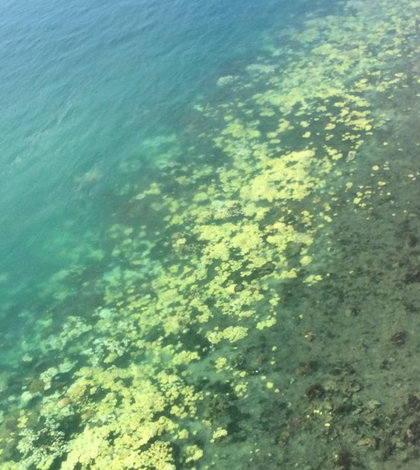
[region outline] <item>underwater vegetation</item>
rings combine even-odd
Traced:
[[[418,212],[415,204],[419,142],[411,120],[420,96],[420,50],[419,9],[416,2],[379,0],[367,3],[349,0],[334,14],[311,17],[271,39],[270,47],[237,75],[221,77],[213,100],[194,104],[194,140],[182,135],[170,138],[168,163],[161,162],[152,182],[131,182],[115,190],[120,201],[100,247],[91,233],[86,235],[89,244],[76,253],[73,268],[59,272],[43,286],[42,296],[52,304],[35,326],[32,340],[24,343],[17,376],[0,375],[0,468],[7,470],[134,470],[298,468],[307,469],[398,468],[415,468],[420,440],[420,387],[415,360],[416,343],[411,332],[420,327]]]

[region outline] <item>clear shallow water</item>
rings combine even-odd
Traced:
[[[80,244],[84,232],[106,220],[108,212],[106,190],[112,183],[116,167],[132,159],[139,168],[156,158],[154,139],[165,138],[178,131],[180,119],[191,111],[191,103],[201,93],[210,93],[218,75],[227,73],[256,48],[261,38],[275,22],[288,21],[295,9],[271,0],[257,6],[251,2],[163,2],[123,2],[111,5],[95,2],[88,6],[79,2],[57,2],[47,5],[33,0],[24,6],[9,2],[2,4],[0,43],[2,58],[1,85],[2,107],[2,147],[0,181],[0,213],[2,230],[0,243],[2,271],[10,280],[3,292],[4,297],[12,290],[12,302],[16,288],[27,288],[48,275],[62,263],[57,255],[44,252],[53,234],[76,238]],[[99,201],[100,213],[89,207]],[[69,228],[68,224],[72,219],[77,227]]]
[[[84,233],[92,227],[95,232],[106,221],[112,202],[108,200],[107,189],[114,184],[114,170],[124,162],[132,160],[141,171],[157,157],[160,143],[179,130],[179,120],[190,112],[192,102],[201,93],[210,93],[218,76],[229,72],[257,48],[262,36],[277,22],[287,21],[301,6],[278,8],[278,2],[268,0],[261,5],[232,2],[202,2],[186,3],[124,2],[117,5],[104,5],[101,1],[87,5],[76,2],[58,2],[47,5],[34,1],[23,6],[8,1],[2,5],[0,40],[2,59],[1,81],[2,111],[1,122],[2,144],[0,182],[0,219],[1,227],[0,254],[2,261],[2,298],[13,304],[36,293],[36,285],[57,269],[69,266],[70,261],[47,248],[55,236],[82,245]],[[16,319],[6,318],[5,327],[14,329]]]
[[[4,469],[95,470],[169,470],[189,468],[416,469],[418,464],[420,389],[417,357],[420,307],[418,177],[420,70],[420,46],[417,5],[407,0],[402,6],[382,0],[369,4],[358,2],[289,5],[273,1],[260,6],[239,4],[101,4],[5,5],[0,31],[0,42],[6,67],[2,68],[4,148],[0,178],[2,321],[0,387],[0,465]]]

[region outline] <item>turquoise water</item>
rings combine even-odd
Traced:
[[[109,198],[117,167],[131,161],[141,173],[157,156],[155,140],[171,138],[188,118],[192,103],[200,94],[211,93],[218,76],[229,73],[258,48],[258,44],[273,25],[288,21],[304,7],[304,3],[289,6],[270,0],[260,5],[240,2],[143,2],[122,2],[117,4],[62,2],[47,5],[36,0],[23,5],[7,2],[2,5],[0,36],[2,67],[0,79],[3,112],[1,117],[2,141],[0,185],[0,221],[2,228],[0,246],[2,263],[3,295],[13,303],[59,267],[68,267],[69,260],[63,260],[61,254],[48,249],[52,239],[58,237],[64,242],[82,244],[84,233],[90,229],[99,231],[113,205]]]
[[[420,440],[420,375],[418,358],[420,330],[420,211],[419,206],[420,12],[416,1],[264,1],[124,2],[30,1],[23,5],[8,1],[0,5],[0,148],[0,470],[241,470],[298,468],[304,470],[417,470]]]

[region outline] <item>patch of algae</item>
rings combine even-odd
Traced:
[[[51,333],[50,324],[44,326],[38,338],[45,352],[75,365],[60,384],[49,378],[48,387],[24,386],[9,419],[0,424],[1,469],[119,470],[169,470],[179,468],[223,468],[218,460],[218,450],[229,444],[235,452],[229,465],[248,469],[255,451],[250,434],[242,445],[235,441],[235,432],[240,423],[245,430],[251,426],[240,422],[245,406],[255,396],[264,401],[279,393],[275,371],[259,377],[256,369],[251,377],[239,359],[258,336],[281,324],[284,315],[278,287],[292,278],[311,286],[322,281],[321,260],[312,249],[335,216],[333,208],[337,190],[350,191],[352,171],[363,143],[385,122],[372,108],[378,94],[389,94],[407,82],[407,74],[398,70],[404,54],[419,53],[415,2],[379,0],[371,3],[349,1],[342,13],[308,20],[300,31],[289,31],[288,42],[261,63],[251,65],[243,76],[220,78],[219,85],[232,90],[232,102],[196,107],[207,123],[196,144],[190,144],[189,155],[199,155],[198,163],[169,167],[147,188],[132,187],[132,200],[149,211],[150,220],[130,223],[117,221],[108,231],[108,253],[101,252],[100,259],[106,272],[88,285],[101,295],[101,307],[66,318],[59,331]],[[365,190],[355,194],[353,204],[363,210],[371,194]],[[214,164],[210,158],[214,152],[223,153],[223,163]],[[282,54],[289,58],[281,70],[276,61]],[[71,276],[61,272],[54,285],[64,282]],[[226,416],[234,403],[237,411],[234,418]],[[66,295],[56,294],[55,299],[65,299]],[[248,418],[257,427],[258,418]]]

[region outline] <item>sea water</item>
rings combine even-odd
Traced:
[[[140,171],[156,158],[154,150],[180,130],[179,120],[190,112],[193,100],[213,87],[218,76],[229,72],[248,56],[271,26],[279,21],[287,21],[304,6],[304,2],[293,8],[270,0],[261,5],[250,3],[189,3],[123,2],[116,5],[105,5],[99,2],[87,6],[78,2],[59,2],[49,5],[34,1],[23,5],[7,2],[2,5],[0,43],[2,56],[1,89],[2,100],[1,211],[1,249],[3,294],[12,304],[26,296],[36,295],[36,284],[61,267],[68,267],[69,260],[63,261],[59,252],[51,253],[51,238],[83,245],[83,233],[90,229],[97,231],[108,216],[110,202],[106,190],[112,185],[116,167],[134,160]],[[16,329],[18,319],[5,316],[5,329]]]
[[[0,469],[125,470],[300,468],[305,469],[417,469],[420,438],[418,346],[420,299],[419,173],[420,29],[417,2],[362,1],[166,2],[41,2],[33,0],[24,5],[5,1],[0,8],[1,94],[0,213]]]

